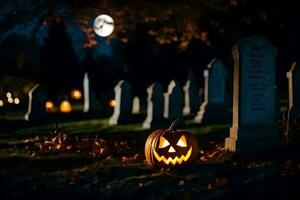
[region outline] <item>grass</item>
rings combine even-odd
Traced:
[[[250,193],[255,200],[255,193],[260,193],[264,191],[266,182],[270,185],[288,185],[281,173],[277,164],[261,165],[268,167],[240,169],[242,165],[235,166],[232,185],[222,188],[208,189],[207,185],[215,183],[215,172],[220,164],[204,164],[199,162],[182,168],[167,170],[151,169],[146,163],[143,156],[143,149],[146,138],[154,130],[143,130],[142,125],[145,114],[137,115],[132,124],[115,126],[108,126],[108,118],[102,117],[89,118],[84,116],[77,116],[72,120],[65,118],[61,118],[58,128],[71,135],[81,137],[97,137],[106,139],[112,146],[115,142],[126,141],[133,150],[123,152],[102,158],[95,158],[81,153],[71,152],[49,153],[37,153],[25,150],[26,142],[35,142],[41,138],[49,136],[51,131],[54,127],[53,120],[41,123],[27,123],[20,121],[21,111],[6,116],[15,116],[4,122],[5,127],[0,127],[0,190],[2,199],[55,199],[121,199],[207,199],[220,199],[229,194],[233,195],[238,199],[242,199],[244,193]],[[201,148],[211,142],[224,142],[224,138],[229,134],[230,123],[199,125],[193,123],[193,116],[188,116],[184,126],[179,128],[194,132]],[[124,161],[124,157],[130,158],[136,154],[142,155],[137,159]],[[247,188],[242,188],[241,196],[237,195],[242,185],[247,185]],[[243,165],[251,166],[250,162]],[[276,177],[275,182],[271,177]],[[250,181],[249,177],[255,177]]]
[[[0,129],[0,160],[4,161],[8,160],[13,163],[20,162],[26,160],[30,163],[35,163],[40,161],[40,163],[55,162],[55,160],[67,160],[73,164],[73,160],[82,159],[82,155],[71,154],[65,153],[49,155],[37,156],[25,150],[26,142],[33,142],[37,141],[41,138],[49,136],[54,127],[53,120],[45,123],[36,123],[30,124],[25,122],[21,122],[18,120],[8,120],[9,126]],[[93,138],[96,137],[103,138],[111,142],[116,141],[122,141],[127,140],[132,145],[136,152],[143,154],[143,147],[147,137],[153,130],[144,130],[142,126],[143,114],[132,124],[115,126],[108,125],[108,118],[101,118],[89,119],[85,118],[77,119],[73,121],[63,120],[59,123],[59,129],[66,133],[80,137],[89,137]],[[197,136],[208,135],[211,133],[218,133],[222,132],[227,133],[230,126],[230,124],[210,125],[201,126],[193,124],[191,117],[186,122],[185,126],[181,128],[191,131]],[[21,117],[17,115],[24,115],[20,112],[13,112],[13,114],[8,114],[8,116],[15,115],[17,119]]]

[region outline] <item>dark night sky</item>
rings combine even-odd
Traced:
[[[38,0],[34,1],[4,0],[0,5],[0,64],[1,76],[12,75],[44,83],[55,91],[80,86],[83,73],[88,70],[91,74],[92,80],[100,92],[109,90],[121,78],[129,79],[139,94],[152,82],[159,81],[166,85],[170,80],[175,78],[182,83],[185,81],[188,69],[193,69],[198,75],[198,81],[202,83],[202,71],[211,58],[218,57],[223,59],[230,71],[232,67],[231,48],[239,39],[249,35],[258,34],[269,38],[279,50],[277,75],[280,89],[285,89],[285,73],[293,61],[299,60],[299,14],[295,5],[286,1],[257,1],[235,0],[221,1],[200,1],[190,0],[182,1],[92,1],[54,1]],[[91,28],[95,15],[105,8],[114,18],[115,10],[123,10],[127,7],[134,17],[125,14],[122,18],[129,25],[126,29],[125,34],[129,42],[125,43],[121,42],[124,33],[117,31],[115,37],[108,42],[97,36],[93,38],[99,43],[91,48],[83,48],[88,38],[77,19],[85,19]],[[189,45],[186,50],[182,51],[178,48],[178,43],[159,45],[154,38],[148,34],[149,29],[155,27],[173,26],[180,27],[180,23],[184,20],[184,14],[195,21],[198,26],[199,31],[208,33],[209,44],[201,39],[191,39]],[[164,21],[158,21],[150,26],[142,22],[138,17],[158,14],[159,10],[172,5],[174,20]],[[186,14],[175,5],[191,5]],[[233,2],[238,2],[237,7],[229,4]],[[203,4],[203,2],[210,2],[210,4]],[[136,10],[143,7],[142,11]],[[199,9],[203,10],[200,14]],[[181,34],[180,30],[176,33]]]

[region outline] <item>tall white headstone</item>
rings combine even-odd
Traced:
[[[294,120],[300,118],[300,71],[297,66],[295,62],[292,65],[291,69],[287,72],[288,83],[288,87],[289,99],[288,97],[289,103],[289,113],[290,119]]]
[[[86,73],[85,72],[83,81],[84,97],[84,106],[83,111],[84,113],[93,112],[97,112],[97,100],[96,95],[92,89],[91,90],[90,81],[88,75],[88,73]]]
[[[224,122],[226,119],[227,110],[226,101],[226,82],[227,70],[223,62],[219,59],[213,59],[208,65],[208,69],[204,70],[204,81],[205,79],[204,88],[204,103],[203,101],[200,107],[200,110],[194,120],[197,123],[213,123]]]
[[[143,128],[148,129],[161,125],[164,123],[163,113],[164,111],[164,105],[163,90],[161,84],[157,83],[155,83],[153,84],[147,88],[148,97],[147,98],[147,115],[146,119],[143,124]]]
[[[237,152],[241,154],[248,154],[261,153],[270,150],[279,145],[279,136],[276,124],[276,89],[275,80],[277,49],[265,38],[257,36],[253,36],[240,41],[232,50],[234,61],[233,116],[233,122],[230,131],[230,135],[225,141],[225,149],[230,151]]]
[[[172,121],[176,120],[177,119],[183,119],[183,112],[182,114],[184,102],[184,98],[182,90],[180,86],[176,81],[172,80],[168,86],[168,90],[167,91],[164,95],[164,117],[169,120]]]
[[[36,121],[43,120],[47,117],[46,106],[46,98],[47,98],[45,90],[41,88],[42,87],[38,84],[37,84],[29,91],[28,96],[29,97],[28,108],[27,112],[25,115],[25,120],[28,121]]]
[[[130,122],[132,115],[131,117],[132,111],[132,102],[131,85],[126,81],[121,79],[114,89],[115,94],[115,98],[116,104],[114,108],[114,112],[112,116],[110,117],[109,122],[110,125],[125,124],[129,122]]]
[[[140,112],[140,98],[137,96],[136,95],[133,99],[132,108],[132,113],[135,114],[139,114]]]

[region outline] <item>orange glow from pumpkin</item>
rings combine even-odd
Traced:
[[[74,89],[71,91],[71,95],[72,99],[77,100],[81,99],[82,98],[82,94],[80,90],[78,89]]]
[[[68,113],[72,111],[72,106],[69,101],[65,100],[61,102],[60,107],[60,112],[64,113]]]
[[[52,112],[54,109],[54,105],[52,101],[46,101],[45,105],[47,113],[48,112]]]
[[[112,99],[114,100],[110,100],[109,102],[109,106],[113,108],[116,106],[116,100]]]
[[[190,157],[192,153],[192,147],[190,147],[190,148],[186,155],[181,155],[180,157],[176,156],[175,158],[170,158],[172,157],[166,158],[166,157],[162,155],[162,156],[158,154],[155,150],[153,150],[155,158],[160,162],[163,162],[168,165],[170,164],[175,165],[178,163],[179,165],[184,162],[187,162]]]

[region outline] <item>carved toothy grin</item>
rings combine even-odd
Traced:
[[[177,157],[173,158],[169,157],[168,159],[163,156],[161,156],[154,150],[153,150],[155,158],[160,162],[162,161],[166,164],[169,165],[171,163],[173,165],[178,164],[176,163],[181,164],[182,162],[186,162],[190,157],[192,152],[192,147],[190,147],[190,148],[186,155],[182,155],[180,158],[176,156]]]

